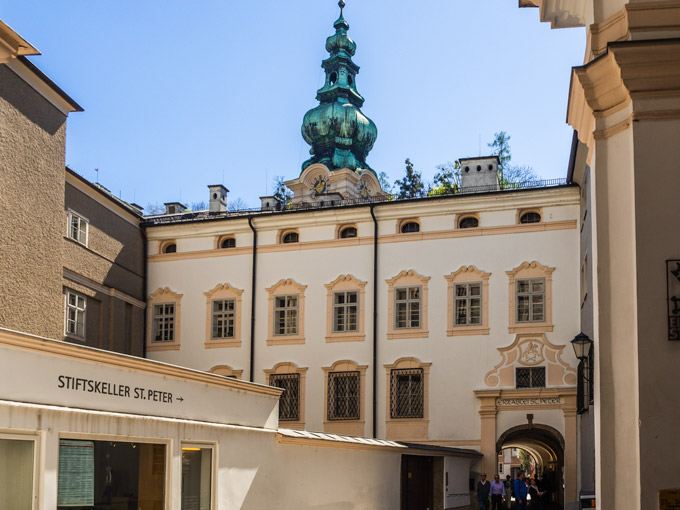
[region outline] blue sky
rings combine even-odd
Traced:
[[[66,163],[92,181],[98,166],[100,182],[125,200],[142,204],[180,200],[189,203],[208,199],[207,185],[223,182],[230,190],[229,198],[241,197],[251,207],[259,206],[259,196],[271,191],[273,176],[296,177],[309,149],[299,133],[304,112],[316,106],[315,95],[324,78],[320,63],[327,55],[324,45],[339,11],[335,0],[243,1],[215,0],[0,0],[0,17],[43,53],[31,60],[86,109],[68,119]],[[583,63],[583,29],[551,30],[549,24],[539,22],[537,9],[519,9],[517,0],[391,0],[346,0],[345,17],[358,50],[353,60],[361,67],[356,86],[366,100],[362,111],[378,125],[378,139],[367,160],[376,171],[385,171],[393,180],[402,177],[406,156],[431,181],[437,164],[479,154],[489,153],[486,145],[500,129],[510,133],[513,162],[529,165],[544,179],[566,176],[572,132],[565,122],[570,68]]]

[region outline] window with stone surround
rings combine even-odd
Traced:
[[[366,282],[362,282],[351,275],[341,275],[332,282],[325,285],[327,292],[327,321],[326,342],[347,341],[363,341],[365,337],[364,324],[365,290]]]
[[[402,440],[427,440],[429,424],[429,371],[432,363],[421,363],[417,358],[402,358],[390,365],[385,365],[387,379],[386,384],[387,393],[386,398],[387,408],[386,433],[387,439]]]
[[[179,294],[166,287],[167,288],[159,288],[150,295],[147,302],[148,317],[147,324],[147,351],[170,350],[178,350],[180,347],[180,311],[182,294]]]
[[[428,287],[429,277],[424,277],[412,270],[404,270],[392,279],[386,280],[388,287],[388,339],[405,338],[423,338],[428,336],[427,323],[428,301]]]
[[[298,429],[304,429],[305,423],[305,384],[307,368],[299,368],[294,363],[286,362],[276,364],[271,370],[265,370],[267,383],[271,386],[282,388],[284,391],[279,400],[279,420],[285,423],[286,427]]]
[[[552,273],[556,269],[534,262],[524,262],[512,270],[505,272],[508,276],[509,290],[508,298],[509,304],[509,325],[508,332],[513,333],[529,333],[552,332],[554,328],[552,321]]]
[[[490,273],[486,273],[472,266],[462,266],[456,271],[444,277],[448,281],[447,298],[448,303],[447,324],[447,336],[472,335],[489,335],[489,325],[488,313],[489,305],[489,281]]]
[[[306,286],[301,285],[291,279],[281,280],[267,290],[269,296],[269,312],[268,345],[285,344],[304,344],[304,310],[305,298],[304,294]]]
[[[241,335],[242,297],[243,291],[230,286],[228,283],[218,285],[210,291],[203,293],[206,297],[206,333],[205,348],[237,347],[241,346]]]

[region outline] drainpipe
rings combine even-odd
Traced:
[[[374,224],[373,247],[373,322],[372,326],[373,346],[373,358],[372,383],[373,391],[372,414],[372,426],[373,438],[377,438],[377,346],[377,328],[378,312],[377,310],[378,298],[378,224],[374,212],[375,204],[370,204],[370,213]]]
[[[142,235],[143,265],[143,291],[142,298],[146,305],[143,311],[143,321],[142,344],[142,357],[147,358],[147,341],[151,340],[147,338],[148,324],[148,317],[149,313],[147,307],[149,306],[148,299],[148,283],[147,279],[148,269],[148,248],[147,244],[148,240],[146,234],[146,228],[142,225],[142,219],[139,226]]]
[[[252,222],[253,216],[248,216],[248,224],[253,233],[252,269],[252,281],[251,286],[252,292],[251,301],[251,316],[250,339],[250,361],[249,378],[250,382],[254,382],[254,368],[255,346],[255,323],[256,301],[256,282],[257,260],[257,232],[254,227]]]

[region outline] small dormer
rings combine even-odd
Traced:
[[[227,210],[227,194],[229,191],[225,186],[221,185],[209,185],[208,187],[210,191],[209,202],[209,212],[223,212]]]
[[[181,214],[188,210],[186,206],[178,202],[170,202],[168,203],[164,203],[165,209],[165,214]]]
[[[488,191],[500,190],[499,179],[499,170],[500,160],[498,156],[484,156],[486,157],[468,158],[460,158],[461,180],[461,187],[463,192]]]

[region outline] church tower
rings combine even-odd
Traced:
[[[356,44],[347,34],[349,26],[343,15],[344,1],[340,0],[340,17],[334,22],[335,33],[327,38],[325,47],[331,56],[321,63],[325,73],[325,83],[317,92],[316,98],[320,104],[305,114],[301,130],[303,138],[311,147],[310,151],[311,157],[303,163],[300,178],[285,183],[294,193],[293,203],[308,202],[324,202],[320,205],[337,205],[339,200],[367,198],[386,195],[380,187],[376,172],[367,164],[366,159],[377,137],[377,128],[373,121],[360,111],[365,99],[357,92],[356,77],[360,68],[351,60],[356,51]]]

